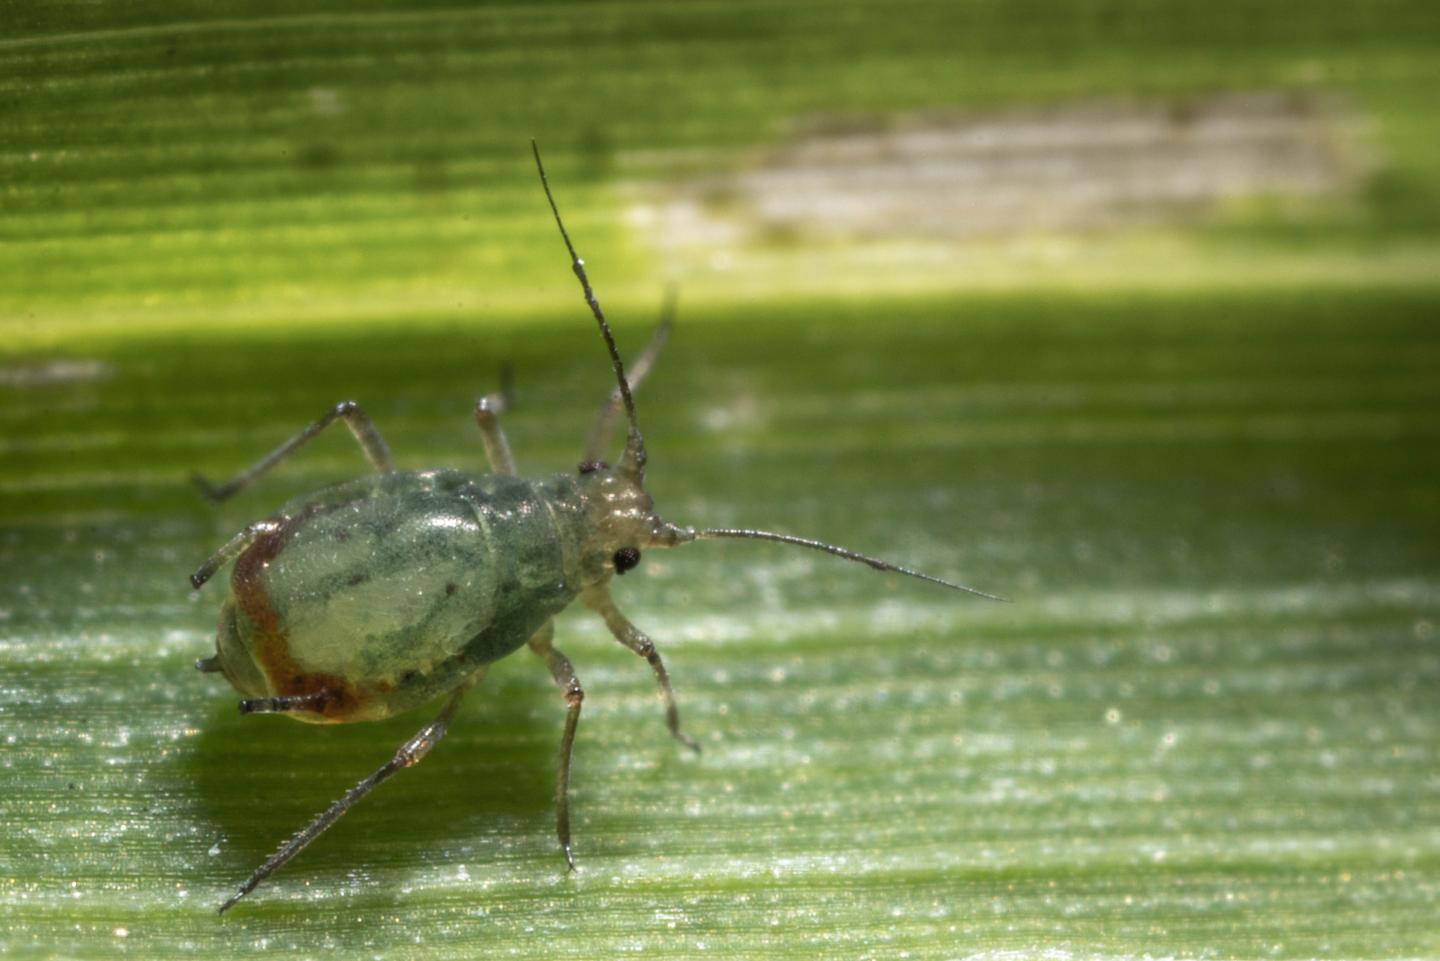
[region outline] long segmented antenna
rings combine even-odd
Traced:
[[[669,285],[666,289],[659,322],[644,350],[633,358],[627,372],[632,392],[640,387],[668,340],[676,312],[677,294],[674,285]],[[619,387],[612,389],[609,397],[598,413],[587,440],[583,457],[584,461],[596,461],[604,459],[616,416],[622,412],[623,406],[621,393]]]
[[[647,459],[643,438],[639,430],[632,393],[615,340],[587,277],[583,261],[577,254],[565,227],[549,185],[537,142],[532,139],[532,151],[545,195],[572,262],[572,268],[580,283],[586,300],[596,320],[610,355],[617,380],[619,399],[623,404],[629,425],[626,447],[619,469],[627,473],[638,483],[643,482],[643,470]],[[671,527],[672,544],[692,539],[712,539],[729,538],[766,540],[803,547],[865,564],[876,570],[897,573],[991,600],[1006,602],[1006,598],[904,567],[842,547],[807,538],[752,529],[708,529],[696,531]],[[608,423],[609,409],[603,409],[593,434],[602,436]]]
[[[897,573],[991,600],[1006,602],[1007,598],[993,594],[904,567],[842,547],[816,540],[778,533],[751,529],[729,529],[714,528],[694,531],[695,539],[713,539],[728,538],[765,540],[804,547],[865,564],[876,570]]]
[[[643,438],[639,430],[634,403],[622,360],[609,326],[588,279],[582,259],[578,256],[564,225],[546,175],[537,142],[532,139],[532,150],[543,189],[557,225],[572,262],[572,269],[581,284],[585,299],[597,322],[610,355],[629,426],[625,451],[619,469],[629,474],[638,483],[643,480],[643,471],[647,458]]]

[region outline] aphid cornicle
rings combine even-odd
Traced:
[[[349,427],[376,473],[299,498],[236,535],[190,577],[197,589],[233,559],[229,595],[221,609],[215,655],[196,662],[201,671],[220,672],[242,694],[241,713],[282,713],[313,724],[385,719],[447,694],[443,709],[376,771],[365,778],[277,850],[219,908],[222,913],[286,863],[378,784],[424,757],[445,734],[465,693],[483,678],[491,663],[525,646],[544,659],[567,704],[556,786],[557,833],[568,868],[573,868],[567,793],[571,755],[584,692],[568,658],[552,645],[552,617],[577,598],[601,616],[618,641],[648,661],[656,678],[670,734],[694,750],[699,746],[681,732],[667,671],[652,641],[625,618],[610,599],[609,581],[639,564],[643,551],[714,538],[762,539],[797,545],[986,597],[992,595],[819,541],[758,530],[685,528],[661,520],[643,486],[647,456],[624,366],[610,330],[555,205],[537,148],[533,150],[542,188],[613,365],[617,386],[601,411],[578,471],[534,480],[520,479],[498,418],[505,405],[505,392],[481,399],[474,410],[493,473],[477,476],[455,470],[397,471],[382,437],[358,405],[345,401],[234,479],[217,487],[196,476],[202,491],[218,502],[240,491],[338,419]],[[622,410],[629,425],[622,455],[614,468],[599,460],[613,419]],[[668,326],[664,322],[633,368],[637,381],[653,361]]]

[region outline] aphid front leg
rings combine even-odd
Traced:
[[[614,604],[607,590],[601,585],[587,590],[581,595],[584,602],[604,619],[611,632],[619,642],[647,661],[652,669],[664,704],[667,727],[672,737],[699,754],[700,745],[680,730],[678,710],[668,674],[660,654],[653,641],[625,617]]]
[[[467,690],[478,680],[479,676],[452,693],[439,715],[403,744],[389,761],[353,787],[278,849],[246,879],[238,891],[220,906],[219,913],[223,913],[252,891],[267,878],[293,858],[372,790],[399,771],[417,764],[443,737]]]
[[[531,649],[545,660],[555,682],[564,696],[567,706],[567,714],[559,751],[556,792],[557,836],[569,869],[574,871],[575,865],[572,849],[569,810],[569,784],[573,747],[584,694],[583,689],[568,658],[552,645],[554,631],[552,622],[548,622],[526,642]]]
[[[518,472],[510,446],[499,420],[500,415],[512,406],[514,393],[511,369],[507,365],[501,369],[501,391],[484,396],[477,401],[474,412],[475,419],[482,434],[482,442],[493,473],[513,476]]]
[[[214,486],[200,473],[192,474],[192,480],[205,496],[214,502],[224,501],[252,483],[316,436],[337,419],[343,420],[361,447],[367,459],[378,473],[388,473],[395,469],[388,447],[370,419],[355,401],[343,401],[246,470],[226,483]]]

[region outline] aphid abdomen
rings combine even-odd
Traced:
[[[514,650],[575,595],[555,517],[533,483],[509,477],[473,477],[454,471],[391,474],[348,483],[286,505],[279,513],[277,529],[260,537],[236,560],[231,580],[232,645],[242,649],[264,680],[264,696],[316,696],[315,709],[293,713],[303,720],[331,722],[383,718],[412,708],[453,687],[485,665]],[[227,676],[245,693],[254,694],[254,672],[228,652],[224,614],[218,647]]]

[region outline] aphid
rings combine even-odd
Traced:
[[[236,535],[190,577],[197,589],[232,560],[229,594],[220,612],[215,656],[197,661],[199,671],[220,672],[242,695],[240,713],[281,713],[313,724],[385,719],[447,695],[442,711],[401,746],[389,761],[349,790],[262,863],[218,910],[226,911],[297,854],[381,782],[419,761],[442,739],[466,692],[483,678],[491,663],[525,646],[544,660],[567,705],[558,763],[556,791],[557,836],[568,867],[574,869],[567,795],[572,751],[584,693],[569,659],[553,645],[552,618],[577,598],[601,616],[616,639],[648,662],[656,678],[670,734],[694,751],[699,746],[682,732],[667,670],[653,642],[621,613],[609,596],[610,579],[637,566],[643,551],[717,538],[763,539],[804,547],[988,598],[983,592],[820,541],[760,530],[680,527],[660,519],[643,485],[647,456],[624,366],[603,313],[558,212],[537,148],[534,154],[543,190],[612,363],[617,385],[601,411],[577,472],[538,479],[520,479],[499,418],[506,405],[506,391],[480,399],[474,412],[493,473],[477,476],[454,470],[396,471],[384,440],[358,404],[344,401],[228,483],[214,487],[197,475],[196,482],[212,500],[222,501],[248,486],[337,420],[349,427],[376,473],[293,500]],[[629,427],[622,455],[614,468],[600,460],[612,423],[622,409]],[[637,382],[655,358],[668,325],[664,322],[634,368]]]

